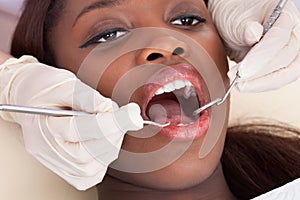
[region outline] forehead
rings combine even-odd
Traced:
[[[82,10],[81,10],[76,18],[76,20],[82,16],[83,15],[89,12],[97,9],[110,8],[123,4],[131,0],[98,0],[94,1],[88,0],[86,1],[81,1],[81,5],[79,2],[78,7],[82,7]],[[72,4],[76,1],[73,0],[69,2]]]
[[[174,1],[166,0],[69,0],[65,2],[67,2],[67,6],[70,7],[84,7],[84,10],[81,11],[85,12],[92,9],[103,8],[110,8],[122,5],[134,5],[132,6],[144,5],[154,3],[160,3],[162,4],[175,1],[179,3],[182,2],[192,2],[196,3],[203,2],[207,3],[207,1],[199,0],[172,0]]]
[[[190,2],[194,3],[198,5],[203,5],[203,2],[207,3],[205,2],[207,1],[199,0],[67,0],[66,9],[66,11],[70,11],[74,14],[76,14],[78,18],[87,13],[94,10],[101,9],[111,9],[122,6],[124,7],[125,6],[129,7],[133,9],[136,7],[147,7],[147,5],[160,5],[158,4],[165,5],[171,3],[186,3]],[[149,11],[154,11],[156,10],[151,10],[149,6]],[[138,8],[137,11],[139,11]]]
[[[144,14],[139,17],[141,19],[145,16],[155,15],[158,10],[164,11],[169,9],[166,8],[178,4],[193,4],[197,7],[201,9],[202,11],[207,9],[206,8],[203,0],[65,0],[64,10],[60,14],[59,12],[60,20],[64,25],[76,24],[78,20],[87,14],[97,11],[97,15],[106,16],[117,16],[118,11],[124,12],[130,14],[137,13],[141,14],[142,13]],[[205,14],[205,10],[202,14]]]

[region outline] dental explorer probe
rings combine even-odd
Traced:
[[[72,110],[63,110],[46,108],[42,108],[26,106],[12,105],[4,104],[0,104],[0,111],[15,112],[19,113],[34,114],[52,116],[58,117],[60,116],[64,117],[71,116],[80,116],[89,115],[89,113]],[[144,119],[143,124],[147,125],[151,125],[163,128],[170,125],[170,122],[165,124],[161,124],[151,121],[145,121]]]
[[[197,109],[193,113],[194,116],[199,114],[203,111],[215,105],[220,105],[225,102],[230,93],[240,77],[239,72],[237,72],[236,75],[235,79],[233,80],[228,89],[222,98],[218,98],[214,100],[213,100]],[[269,18],[263,26],[264,28],[262,37],[269,31],[279,17],[288,0],[280,0],[280,1],[277,5]]]

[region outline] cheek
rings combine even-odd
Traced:
[[[55,27],[49,36],[49,44],[50,48],[53,52],[55,61],[58,67],[66,69],[74,73],[74,74],[78,74],[79,71],[82,63],[84,62],[84,60],[88,55],[90,51],[91,50],[84,50],[79,48],[76,44],[76,39],[75,39],[67,28],[63,26],[64,22],[56,27]]]
[[[218,68],[219,71],[223,80],[226,85],[228,84],[228,79],[227,74],[228,68],[229,70],[227,56],[224,45],[219,34],[210,17],[207,17],[207,23],[204,28],[197,33],[195,34],[190,35],[190,37],[194,39],[199,45],[203,47],[214,62]]]
[[[102,95],[113,99],[118,103],[120,103],[117,98],[123,98],[128,94],[124,94],[124,90],[116,88],[119,80],[129,71],[134,68],[136,64],[134,59],[135,57],[134,53],[129,53],[125,55],[116,55],[110,51],[101,50],[100,48],[88,49],[81,49],[75,46],[71,41],[67,40],[58,40],[61,42],[50,43],[55,53],[55,61],[59,67],[70,71],[77,75],[78,78],[86,84],[95,89],[99,91]],[[118,97],[112,97],[114,91],[119,91]],[[55,34],[56,38],[60,35]]]
[[[226,75],[228,70],[228,62],[226,52],[223,44],[219,36],[215,31],[214,33],[207,36],[206,40],[210,42],[201,43],[206,50],[212,59],[215,63],[218,68],[225,83],[229,80],[228,79]]]
[[[122,103],[120,99],[126,99],[128,98],[128,94],[126,92],[126,84],[121,84],[124,78],[125,80],[126,78],[127,73],[135,67],[133,56],[134,55],[128,54],[125,55],[115,59],[109,66],[105,67],[106,66],[101,66],[101,68],[105,68],[105,69],[100,77],[99,77],[97,86],[97,90],[103,95],[111,98],[119,104],[123,104]]]

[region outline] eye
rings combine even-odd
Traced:
[[[123,36],[127,33],[129,32],[129,31],[123,28],[114,28],[105,31],[97,35],[88,41],[84,44],[79,47],[80,48],[86,48],[91,45],[94,44],[102,43],[106,43],[112,41],[113,41]]]
[[[183,26],[189,27],[190,26],[195,26],[201,23],[205,23],[206,21],[207,20],[197,15],[189,14],[183,14],[185,15],[181,15],[174,18],[170,20],[170,22],[172,25]]]

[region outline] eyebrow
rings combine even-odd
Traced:
[[[84,15],[87,13],[97,9],[106,8],[116,6],[121,4],[124,0],[99,0],[95,2],[84,8],[76,18],[74,22],[72,27],[74,27],[79,19]]]

